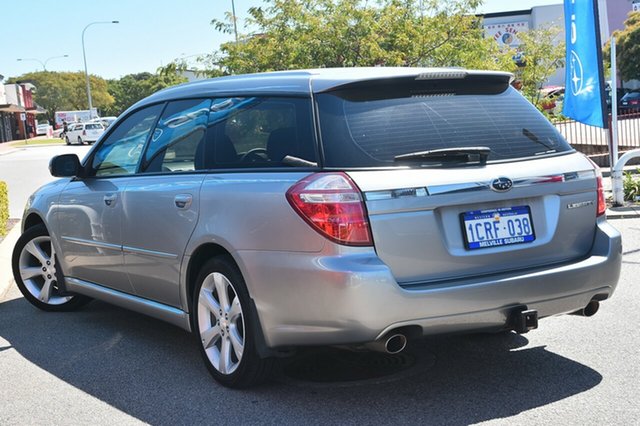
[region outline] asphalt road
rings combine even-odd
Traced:
[[[68,146],[63,145],[59,146],[37,146],[21,148],[0,156],[0,180],[7,182],[9,190],[10,218],[21,218],[24,206],[29,196],[39,187],[55,179],[50,174],[48,168],[49,161],[52,156],[69,153],[75,153],[82,159],[90,147],[86,145],[74,145]]]
[[[448,336],[414,342],[406,356],[392,359],[340,357],[323,350],[283,361],[271,382],[254,390],[234,391],[220,387],[210,378],[199,356],[197,343],[192,336],[174,326],[96,301],[77,312],[60,314],[44,313],[30,306],[13,287],[0,303],[0,425],[49,424],[283,424],[466,424],[486,422],[490,424],[538,424],[625,425],[640,424],[640,285],[640,219],[626,219],[613,222],[623,233],[625,254],[621,281],[614,297],[602,304],[600,312],[592,318],[569,316],[541,320],[539,329],[527,334]],[[10,181],[12,209],[20,211],[29,194],[37,186],[51,179],[44,165],[53,154],[68,152],[86,153],[86,147],[32,148],[0,156],[0,178]],[[365,364],[380,363],[374,372],[395,363],[406,364],[398,373],[378,379],[346,381]]]
[[[473,335],[432,338],[414,344],[407,354],[415,358],[415,364],[399,374],[380,379],[349,382],[342,381],[355,366],[337,362],[323,366],[343,371],[324,384],[299,378],[301,371],[317,369],[318,362],[302,356],[285,362],[270,384],[247,391],[224,390],[211,379],[199,357],[197,343],[188,333],[165,323],[96,301],[75,313],[55,314],[42,312],[30,306],[13,288],[0,304],[0,424],[195,424],[205,423],[226,424],[466,424],[484,422],[492,424],[530,424],[631,425],[640,423],[640,313],[640,286],[636,285],[640,270],[640,218],[615,221],[624,236],[625,248],[622,278],[615,296],[602,304],[600,312],[592,318],[569,316],[541,320],[540,328],[525,335]],[[285,364],[298,363],[294,373]]]

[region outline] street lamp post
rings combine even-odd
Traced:
[[[232,8],[232,15],[234,28],[235,40],[236,44],[238,41],[237,23],[236,20],[235,4],[234,0],[231,0]]]
[[[82,45],[84,65],[86,82],[86,89],[87,93],[89,110],[89,115],[92,119],[92,98],[91,93],[90,80],[87,68],[87,62],[86,57],[85,44],[84,40],[85,32],[90,26],[98,24],[118,24],[120,21],[115,20],[113,21],[98,21],[92,22],[85,26],[82,32]]]
[[[34,61],[39,62],[42,67],[44,72],[45,70],[46,72],[46,66],[49,61],[53,59],[61,58],[65,58],[69,56],[66,54],[64,55],[55,56],[47,58],[44,62],[36,58],[18,58],[17,61]]]

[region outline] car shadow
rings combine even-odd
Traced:
[[[408,374],[376,380],[317,384],[289,380],[280,369],[273,381],[253,389],[240,391],[224,389],[211,379],[200,358],[197,343],[191,334],[168,324],[100,302],[94,302],[76,313],[48,313],[37,310],[20,297],[0,304],[0,336],[9,343],[2,350],[15,350],[23,357],[67,383],[144,422],[159,424],[227,423],[384,424],[467,424],[515,415],[521,412],[552,403],[593,388],[601,382],[602,376],[591,368],[547,350],[543,346],[529,347],[527,338],[515,334],[450,336],[420,340],[409,349],[416,362]]]

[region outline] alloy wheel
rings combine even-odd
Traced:
[[[49,236],[38,236],[29,241],[23,248],[20,253],[19,262],[19,269],[21,278],[26,288],[32,296],[43,303],[51,305],[60,305],[69,301],[73,296],[60,296],[57,284],[56,258],[54,249]]]
[[[241,362],[245,346],[245,331],[242,307],[235,288],[226,276],[218,272],[213,272],[204,279],[198,297],[198,327],[202,344],[206,354],[213,367],[222,374],[229,375],[237,369]]]

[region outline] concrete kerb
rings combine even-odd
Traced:
[[[608,208],[606,213],[607,219],[611,220],[624,219],[636,218],[640,218],[640,205],[628,205],[630,206],[614,207]]]
[[[21,234],[21,222],[17,222],[2,242],[0,242],[0,299],[1,301],[13,283],[13,277],[11,263],[12,252],[15,245]]]

